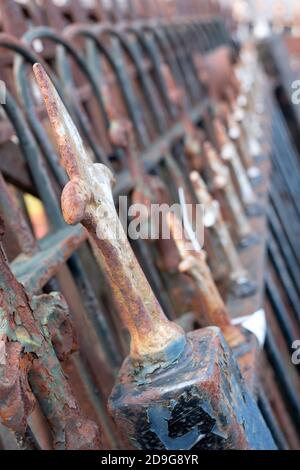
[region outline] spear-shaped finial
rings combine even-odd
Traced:
[[[64,166],[68,174],[70,181],[63,190],[62,199],[62,208],[65,220],[69,223],[76,223],[80,222],[87,228],[97,247],[121,317],[131,336],[131,349],[130,356],[135,365],[141,368],[148,366],[162,366],[176,360],[181,354],[185,346],[185,337],[181,328],[167,320],[158,302],[137,261],[126,236],[115,209],[112,192],[113,174],[104,164],[94,164],[89,160],[80,136],[57,92],[41,64],[34,64],[34,73],[43,96]]]

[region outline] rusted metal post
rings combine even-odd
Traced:
[[[67,306],[61,295],[56,293],[34,297],[30,303],[23,287],[17,281],[10,270],[1,243],[0,245],[0,304],[1,308],[0,319],[1,328],[0,333],[0,417],[3,424],[18,434],[23,435],[27,426],[27,420],[34,408],[36,399],[50,425],[53,436],[53,444],[56,449],[91,449],[100,448],[99,433],[97,426],[83,416],[62,370],[58,357],[62,359],[72,352],[74,348],[74,341],[72,328],[68,315]],[[1,224],[1,239],[3,234],[3,228]]]
[[[88,229],[99,249],[99,253],[106,273],[115,296],[121,318],[131,333],[131,358],[137,363],[151,361],[168,360],[169,356],[173,359],[181,353],[185,343],[183,333],[180,328],[171,323],[166,319],[143,274],[135,258],[116,213],[111,188],[113,177],[108,168],[100,164],[92,164],[86,153],[78,133],[49,79],[41,66],[36,65],[34,69],[42,93],[44,97],[57,142],[63,159],[63,163],[71,180],[64,189],[62,196],[62,208],[64,217],[67,223],[75,224],[81,221]],[[103,211],[97,210],[97,202],[101,203]],[[104,223],[107,216],[110,224]],[[116,246],[114,247],[111,240],[115,240]],[[134,306],[134,310],[128,310]]]
[[[165,81],[171,103],[182,110],[182,118],[183,124],[186,130],[186,139],[189,150],[187,151],[195,152],[195,150],[198,157],[200,156],[197,152],[200,151],[199,139],[197,139],[197,131],[190,119],[184,111],[184,99],[182,90],[177,87],[174,81],[169,68],[165,63],[160,66],[160,72]],[[195,209],[197,201],[197,198],[192,185],[189,180],[188,171],[184,174],[182,170],[177,163],[168,149],[165,150],[165,160],[166,166],[176,188],[176,191],[183,190],[188,204]],[[206,246],[213,272],[215,278],[219,280],[226,278],[228,274],[227,267],[218,262],[218,246],[214,245],[209,233],[207,231]],[[202,234],[198,233],[197,236],[200,242],[202,242]],[[192,211],[195,213],[189,216],[192,220],[195,215],[196,211]],[[177,194],[175,198],[177,201]]]
[[[272,438],[254,402],[241,379],[240,373],[219,330],[215,328],[209,328],[185,335],[181,328],[167,320],[152,292],[134,256],[116,213],[111,190],[112,175],[109,169],[101,164],[92,164],[87,156],[78,132],[46,73],[40,65],[36,63],[34,70],[40,88],[43,95],[62,159],[70,179],[62,194],[62,206],[64,217],[68,223],[82,222],[94,238],[123,321],[131,335],[130,355],[122,367],[119,378],[110,398],[109,407],[127,442],[128,448],[165,449],[233,448],[237,449],[258,448],[275,449]]]

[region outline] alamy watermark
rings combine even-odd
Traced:
[[[6,102],[6,86],[4,82],[5,81],[0,80],[0,104],[5,104]]]
[[[293,354],[292,355],[291,359],[293,364],[295,365],[299,365],[300,363],[300,338],[299,340],[295,340],[292,344],[292,349],[295,350]]]
[[[184,240],[184,250],[199,251],[203,248],[204,242],[204,221],[205,209],[203,204],[186,204],[184,199],[177,203],[171,205],[165,204],[144,204],[136,203],[129,205],[127,196],[120,196],[118,206],[118,217],[111,217],[106,207],[100,205],[97,209],[97,213],[98,225],[96,231],[98,239],[119,240],[123,238],[125,233],[130,240],[168,240],[172,239],[181,241]]]
[[[293,91],[291,96],[291,100],[293,104],[298,105],[300,104],[300,80],[296,80],[291,84],[291,88],[295,91]]]

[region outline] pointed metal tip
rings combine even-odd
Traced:
[[[39,63],[35,63],[33,66],[33,71],[39,88],[42,96],[44,100],[49,117],[51,122],[54,128],[52,120],[53,116],[58,115],[59,111],[58,111],[60,99],[56,91],[55,87],[50,78],[43,65]]]
[[[72,119],[61,98],[44,67],[39,63],[33,64],[33,71],[39,88],[43,98],[54,134],[56,142],[58,146],[62,160],[63,165],[67,171],[70,178],[76,176],[85,175],[84,162],[87,166],[91,163],[89,158],[86,153],[81,137]]]
[[[43,66],[39,63],[37,62],[33,65],[33,69],[35,73],[40,71],[41,72],[45,71],[44,70]]]
[[[44,99],[46,98],[45,93],[46,89],[48,88],[50,84],[53,86],[48,75],[41,63],[35,63],[33,66],[33,70],[35,77]]]

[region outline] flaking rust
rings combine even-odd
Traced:
[[[22,285],[18,283],[8,266],[4,252],[0,244],[0,357],[0,417],[2,424],[15,432],[17,436],[23,436],[28,426],[27,419],[33,410],[37,400],[52,432],[53,444],[54,449],[100,449],[99,432],[96,424],[83,416],[65,377],[58,358],[65,359],[73,350],[75,345],[73,331],[68,314],[67,306],[61,295],[57,293],[46,295],[34,296],[30,303]]]
[[[43,68],[37,63],[33,69],[43,95],[63,162],[70,179],[63,192],[62,203],[65,219],[70,223],[82,222],[95,240],[121,316],[131,336],[130,354],[123,365],[109,401],[109,408],[129,448],[158,449],[263,449],[271,449],[275,447],[270,434],[253,400],[249,394],[237,366],[219,329],[207,328],[185,335],[181,328],[167,320],[139,266],[121,226],[114,206],[111,187],[112,173],[102,164],[90,164],[77,130]],[[119,228],[118,238],[114,236],[116,227]]]

